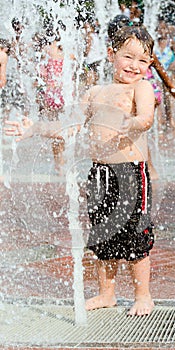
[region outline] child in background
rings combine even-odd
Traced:
[[[60,41],[61,40],[60,35],[57,28],[56,33],[49,31],[46,37],[48,44],[45,48],[46,54],[45,62],[40,64],[40,78],[42,78],[45,84],[42,92],[44,105],[44,113],[49,121],[51,121],[59,119],[59,113],[62,109],[64,105],[64,100],[62,94],[62,72],[64,56],[62,48]]]
[[[129,19],[130,17],[130,10],[126,5],[125,1],[121,1],[123,2],[119,4],[119,10],[121,15],[124,15],[128,17]]]
[[[99,73],[98,71],[100,67],[100,65],[102,61],[106,56],[106,52],[102,52],[102,45],[98,30],[97,23],[94,21],[90,21],[89,23],[85,23],[84,27],[85,29],[86,35],[85,40],[86,44],[85,51],[85,57],[84,68],[85,82],[86,88],[88,88],[93,85],[95,85],[98,81],[99,77]]]
[[[168,74],[170,76],[172,72],[168,70],[172,67],[172,66],[175,61],[175,55],[173,50],[171,36],[169,30],[168,24],[165,22],[163,18],[159,17],[159,20],[158,25],[156,29],[157,33],[157,41],[155,49],[155,53],[160,62],[165,70]],[[159,116],[160,126],[164,126],[163,125],[175,128],[175,121],[174,123],[173,112],[172,104],[173,102],[171,96],[168,91],[164,84],[162,86],[163,96],[162,100],[163,100],[159,110]]]
[[[139,9],[138,1],[132,1],[132,3],[130,9],[130,19],[133,23],[137,24],[143,22],[141,21],[142,19],[142,12],[140,8]]]
[[[59,114],[63,111],[64,105],[64,101],[62,89],[63,87],[63,70],[64,54],[63,49],[61,43],[61,38],[58,27],[54,32],[52,25],[46,32],[46,40],[48,44],[44,47],[46,55],[44,62],[42,61],[38,68],[39,80],[43,80],[43,85],[39,87],[37,97],[40,104],[40,119],[46,119],[50,121],[59,121]],[[64,143],[60,141],[61,140],[56,138],[52,143],[52,148],[54,157],[55,165],[55,170],[60,170],[60,167],[64,162],[62,154],[64,150]],[[62,25],[62,29],[66,30],[66,27]],[[69,57],[72,59],[72,56]]]
[[[153,40],[144,27],[124,26],[115,33],[112,40],[112,46],[108,47],[108,57],[113,66],[113,83],[102,86],[96,85],[88,91],[83,100],[88,106],[87,127],[89,127],[89,134],[95,143],[92,152],[93,165],[89,172],[87,188],[88,211],[91,224],[88,246],[96,255],[98,259],[97,264],[99,284],[99,295],[87,300],[85,309],[90,310],[103,307],[111,307],[116,304],[115,291],[115,278],[119,259],[126,259],[129,263],[135,288],[135,302],[129,311],[129,315],[143,315],[150,314],[154,306],[149,290],[150,266],[149,251],[153,248],[154,238],[151,220],[151,186],[147,162],[148,158],[147,132],[153,124],[155,103],[154,91],[149,81],[145,79],[146,72],[152,62]],[[124,113],[127,123],[121,127],[119,132],[113,131],[118,117],[118,108]],[[109,128],[99,127],[98,116],[104,109],[102,125],[110,123]],[[112,116],[110,107],[116,108],[116,113]],[[111,154],[105,152],[107,148],[112,150]],[[100,153],[99,140],[103,146]]]

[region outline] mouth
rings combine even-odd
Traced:
[[[139,73],[140,75],[140,71],[131,71],[125,70],[124,72],[129,76],[134,77],[138,75]]]

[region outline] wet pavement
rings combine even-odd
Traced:
[[[0,312],[12,316],[13,322],[21,322],[21,333],[25,324],[29,324],[36,315],[30,312],[22,315],[15,310],[22,305],[40,305],[40,312],[54,312],[52,307],[62,300],[64,305],[65,301],[73,302],[73,260],[71,252],[71,237],[67,218],[68,198],[64,176],[57,176],[50,165],[50,160],[48,160],[49,168],[49,173],[43,171],[43,164],[41,158],[46,156],[43,151],[34,155],[31,168],[30,148],[28,155],[19,162],[14,158],[12,163],[5,164],[6,172],[0,186],[1,205],[0,214],[1,225],[0,246]],[[164,308],[168,307],[174,311],[175,293],[175,258],[174,254],[175,242],[175,177],[174,173],[175,165],[174,152],[175,146],[173,133],[170,133],[165,143],[159,143],[159,154],[152,158],[159,174],[159,179],[153,182],[153,219],[155,226],[154,232],[156,238],[154,247],[151,253],[151,280],[150,285],[152,296],[158,308],[159,303]],[[99,348],[114,349],[123,349],[124,345],[119,346],[98,344],[73,345],[68,344],[64,347],[61,342],[54,345],[53,340],[50,344],[46,341],[34,342],[28,338],[20,340],[15,338],[11,339],[8,332],[12,332],[12,321],[4,316],[7,323],[0,322],[5,333],[0,335],[0,349],[37,349],[41,350],[58,349],[95,349]],[[121,261],[116,281],[116,296],[119,306],[124,307],[133,300],[133,288],[126,261]],[[85,251],[83,260],[84,272],[84,293],[86,299],[98,293],[96,266],[96,260],[90,251]],[[82,187],[80,211],[80,220],[82,224],[85,241],[88,233],[88,219],[86,214],[83,188]],[[147,350],[157,347],[155,342],[153,347],[143,343],[141,347]],[[175,349],[175,344],[167,342],[167,348]],[[50,310],[46,310],[48,304],[52,306]],[[7,171],[9,164],[12,172]],[[132,343],[129,348],[135,348]],[[19,149],[18,160],[21,154]],[[165,342],[162,347],[166,349]],[[23,148],[28,147],[26,143]],[[139,342],[136,347],[139,349]]]

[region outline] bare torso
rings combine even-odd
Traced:
[[[121,126],[125,119],[125,115],[129,115],[134,117],[136,113],[134,100],[135,86],[140,83],[138,82],[132,85],[124,84],[118,84],[114,83],[102,86],[96,86],[89,91],[89,96],[88,100],[90,104],[88,109],[87,124],[89,129],[90,137],[92,142],[91,147],[91,153],[93,161],[98,161],[102,163],[115,163],[139,161],[147,160],[147,137],[146,132],[139,133],[137,136],[130,133],[128,137],[123,138],[120,142],[114,141],[113,137],[116,137]]]

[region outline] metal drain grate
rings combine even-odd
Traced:
[[[121,306],[108,309],[101,309],[88,312],[88,323],[86,327],[80,327],[75,325],[74,320],[74,311],[72,306],[68,305],[62,305],[46,304],[40,305],[14,304],[4,303],[0,305],[0,346],[49,346],[58,348],[62,346],[85,347],[96,347],[103,348],[110,347],[124,347],[131,348],[144,347],[142,348],[150,347],[161,348],[159,347],[175,348],[175,306],[167,306],[157,305],[150,316],[136,317],[127,317],[127,307]]]

